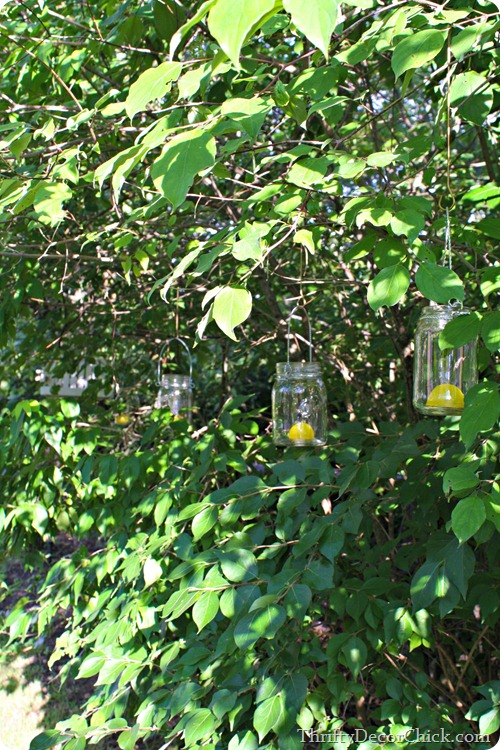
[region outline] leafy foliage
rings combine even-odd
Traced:
[[[39,735],[31,749],[81,750],[111,736],[126,750],[156,736],[163,746],[294,750],[315,732],[334,733],[322,746],[347,747],[359,727],[371,734],[419,731],[495,734],[500,722],[494,630],[498,624],[499,434],[500,396],[498,390],[499,188],[495,144],[498,137],[498,8],[489,2],[431,4],[271,0],[110,2],[75,6],[4,2],[0,17],[2,39],[0,219],[2,223],[1,374],[1,552],[39,570],[44,582],[1,613],[7,648],[59,629],[51,664],[63,679],[94,679],[93,694],[80,712]],[[464,299],[470,312],[457,317],[440,335],[443,350],[480,337],[480,383],[466,393],[463,416],[420,420],[411,406],[412,338],[423,297],[438,303]],[[296,304],[307,309],[329,396],[329,444],[322,449],[279,451],[269,440],[270,383],[276,361],[307,356],[308,334],[299,327],[286,342],[287,320]],[[154,407],[158,353],[163,341],[181,336],[191,344],[196,405],[192,425]],[[88,384],[78,398],[59,393],[71,374]],[[173,343],[164,366],[183,374],[187,365]],[[445,256],[445,208],[449,208],[453,269]],[[54,383],[52,396],[41,397],[39,374]],[[353,743],[364,750],[376,750],[378,743]],[[438,747],[456,747],[458,741],[442,739]]]

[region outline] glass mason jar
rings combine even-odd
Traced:
[[[156,408],[164,408],[169,409],[173,416],[178,416],[186,418],[189,422],[191,418],[192,402],[192,386],[190,376],[177,374],[163,374],[161,378],[156,404]]]
[[[416,410],[426,415],[460,415],[464,407],[464,395],[477,381],[476,339],[455,349],[441,349],[439,345],[439,335],[449,321],[470,311],[456,305],[432,305],[424,308],[418,323],[415,336],[413,404]]]
[[[320,367],[318,363],[287,363],[276,364],[276,377],[272,394],[273,430],[273,442],[280,446],[317,446],[326,444],[327,410],[327,399],[325,386],[322,380]]]

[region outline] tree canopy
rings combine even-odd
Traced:
[[[159,746],[234,750],[328,748],[412,747],[419,732],[442,732],[436,748],[487,747],[500,726],[500,688],[494,630],[498,623],[499,450],[500,220],[498,37],[500,14],[498,2],[335,0],[113,0],[76,4],[0,1],[1,56],[0,98],[1,346],[0,552],[36,571],[31,590],[1,613],[4,645],[32,644],[45,632],[59,633],[50,663],[63,679],[93,678],[94,690],[84,707],[32,741],[32,749],[80,750],[110,736],[125,750],[159,738]],[[439,342],[444,351],[478,339],[479,382],[466,393],[463,415],[422,419],[412,406],[413,338],[422,307],[459,301],[469,312],[447,326]],[[272,383],[277,362],[308,357],[308,320],[328,395],[328,442],[324,448],[276,448],[270,438]],[[162,345],[170,341],[162,367],[186,374],[190,363],[178,337],[188,344],[193,367],[194,409],[192,424],[157,406],[157,373]],[[60,383],[80,375],[84,388],[62,393]],[[10,603],[15,592],[7,585],[1,594]]]

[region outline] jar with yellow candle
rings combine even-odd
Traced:
[[[276,364],[276,376],[272,396],[273,426],[273,442],[280,446],[318,446],[326,444],[327,414],[327,398],[319,364],[315,362],[285,362]]]
[[[442,349],[439,344],[439,337],[446,324],[458,316],[463,315],[469,312],[459,304],[437,305],[433,304],[424,308],[418,323],[415,338],[413,403],[416,410],[423,414],[431,416],[460,415],[464,407],[464,398],[467,391],[477,383],[477,343],[475,339],[460,347],[449,349]]]

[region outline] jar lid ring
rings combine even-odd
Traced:
[[[455,298],[451,298],[455,301],[450,300],[444,304],[431,300],[430,301],[429,307],[434,308],[442,308],[454,310],[460,310],[464,309],[463,301]]]

